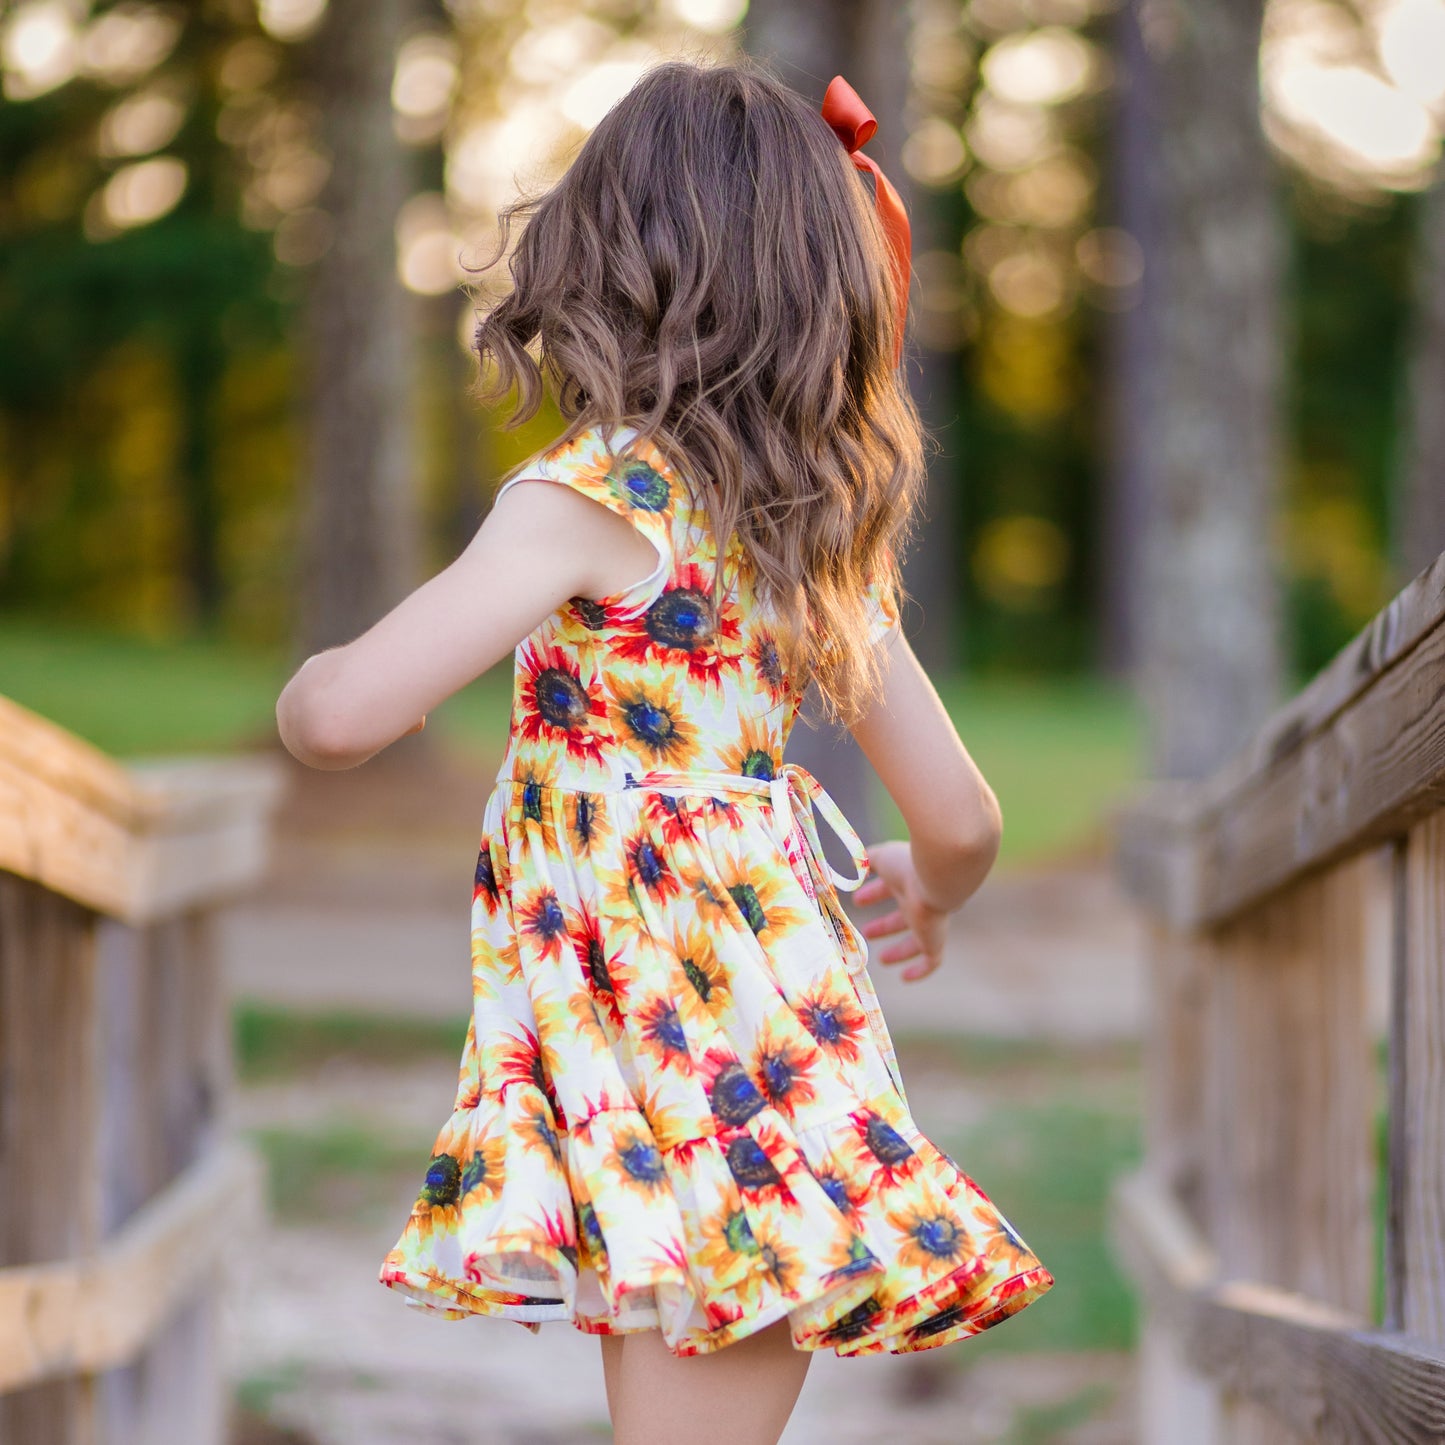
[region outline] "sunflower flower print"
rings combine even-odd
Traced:
[[[786,701],[789,687],[787,675],[776,636],[769,629],[758,629],[747,650],[747,658],[771,708]]]
[[[600,757],[606,741],[601,728],[607,716],[607,705],[596,682],[585,682],[568,654],[556,646],[533,648],[524,643],[520,659],[521,676],[520,693],[521,712],[518,731],[521,738],[531,742],[560,739],[569,757],[584,759]]]
[[[672,1067],[685,1071],[691,1071],[691,1058],[681,1015],[675,1002],[667,995],[658,995],[640,1004],[636,1011],[641,1046],[663,1067]]]
[[[748,777],[770,780],[777,776],[782,762],[775,748],[773,735],[764,721],[746,718],[741,721],[741,734],[737,744],[724,752],[723,759],[729,770]]]
[[[843,1063],[857,1064],[861,1057],[860,1042],[867,1028],[867,1022],[851,990],[823,984],[809,991],[799,1002],[796,1012],[802,1025],[822,1049]]]
[[[694,801],[659,792],[647,792],[642,805],[642,815],[649,826],[656,828],[665,849],[683,840],[695,843],[702,839],[703,822]]]
[[[740,1195],[733,1193],[726,1197],[720,1207],[706,1217],[703,1227],[704,1244],[695,1257],[698,1265],[735,1292],[755,1275],[761,1254],[761,1246],[750,1223]],[[757,1293],[755,1284],[748,1293]]]
[[[721,1013],[729,1007],[731,1000],[728,972],[718,960],[709,932],[698,923],[689,923],[676,929],[672,935],[671,946],[681,972],[693,994],[708,1012]]]
[[[663,681],[642,677],[620,681],[614,689],[610,712],[611,725],[624,743],[648,759],[650,767],[683,770],[690,764],[698,750],[698,731],[671,686]]]
[[[460,1198],[470,1200],[473,1196],[490,1199],[499,1193],[506,1178],[506,1142],[499,1138],[480,1141],[465,1155],[460,1174]]]
[[[489,1314],[538,1330],[560,1322],[599,1336],[654,1329],[679,1357],[714,1353],[781,1319],[798,1347],[855,1355],[935,1349],[993,1327],[1051,1289],[1053,1276],[987,1194],[926,1136],[910,1113],[870,975],[811,828],[781,837],[773,799],[811,793],[820,829],[837,817],[816,779],[786,757],[808,680],[786,660],[788,632],[740,536],[714,534],[715,491],[637,428],[576,418],[560,440],[525,460],[500,487],[530,479],[567,487],[612,512],[648,542],[656,565],[607,597],[571,596],[515,647],[507,741],[477,826],[470,904],[471,1006],[451,1114],[416,1162],[420,1186],[377,1278],[416,1306],[449,1320]],[[860,643],[884,646],[897,623],[891,560],[859,598]],[[859,877],[867,872],[866,850],[838,826]]]
[[[695,563],[690,563],[676,571],[673,580],[645,612],[633,629],[621,633],[613,649],[619,658],[641,663],[658,662],[677,665],[690,681],[721,690],[725,672],[740,670],[741,658],[738,648],[741,630],[735,607],[726,604],[719,611],[712,600],[712,582]]]
[[[606,1162],[612,1181],[645,1195],[659,1194],[666,1187],[667,1177],[666,1166],[661,1153],[649,1130],[625,1127],[620,1131],[615,1147],[607,1157]]]
[[[800,928],[807,915],[783,901],[789,889],[781,872],[757,869],[745,858],[723,855],[716,877],[696,871],[689,880],[691,894],[702,918],[712,921],[730,920],[738,915],[751,932],[772,942]]]
[[[624,845],[625,853],[632,877],[655,903],[662,905],[679,893],[682,885],[667,856],[666,850],[650,830],[642,829],[628,837]]]
[[[555,961],[560,959],[569,939],[569,924],[568,913],[561,902],[555,889],[544,885],[523,898],[516,911],[520,933],[542,957]]]
[[[545,1100],[537,1100],[525,1106],[521,1139],[523,1150],[544,1151],[559,1168],[564,1164],[565,1151],[555,1117]]]
[[[487,917],[495,917],[501,909],[502,884],[498,878],[490,839],[483,837],[479,850],[474,877],[473,905],[479,905]]]
[[[814,1102],[818,1096],[812,1077],[820,1055],[800,1028],[792,1038],[770,1022],[763,1026],[753,1058],[752,1075],[760,1090],[770,1104],[789,1115],[802,1106]]]

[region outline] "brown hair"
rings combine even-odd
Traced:
[[[564,443],[594,425],[632,425],[704,494],[720,555],[735,531],[754,567],[755,585],[779,616],[779,647],[795,677],[815,680],[828,712],[851,724],[878,689],[877,659],[862,644],[869,586],[892,609],[900,603],[897,555],[910,530],[923,476],[923,430],[895,358],[895,281],[870,191],[819,112],[756,62],[710,65],[672,61],[650,69],[593,131],[562,178],[541,196],[518,200],[503,212],[499,260],[517,216],[527,221],[509,262],[512,291],[484,315],[475,334],[487,402],[519,394],[509,426],[535,415],[550,377],[569,426]]]

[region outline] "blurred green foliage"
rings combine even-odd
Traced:
[[[173,33],[149,68],[125,76],[90,69],[33,97],[0,99],[0,605],[162,637],[205,634],[281,649],[291,633],[303,471],[304,376],[300,353],[308,217],[315,221],[315,97],[307,89],[306,48],[264,33],[251,6],[168,10]],[[916,311],[957,382],[958,411],[943,440],[956,474],[962,661],[975,673],[1073,674],[1093,667],[1106,582],[1101,536],[1105,488],[1106,328],[1121,296],[1072,275],[1075,240],[1099,225],[1112,95],[1103,83],[1043,109],[1051,138],[1041,160],[995,170],[966,156],[959,134],[975,135],[989,51],[1011,40],[999,6],[982,29],[963,5],[934,44],[918,47],[927,122],[959,152],[958,170],[919,187],[915,204],[931,210],[930,290]],[[1386,559],[1389,481],[1394,460],[1411,199],[1384,192],[1349,200],[1286,168],[1293,249],[1288,318],[1291,390],[1279,547],[1297,673],[1314,671],[1393,590]],[[469,365],[457,349],[462,296],[416,297],[419,437],[416,482],[433,567],[450,559],[480,520],[497,477],[553,436],[560,423],[550,408],[515,434],[464,401]],[[498,0],[458,23],[442,5],[427,6],[425,25],[455,29],[468,124],[505,110],[493,51],[547,38],[520,1]],[[118,224],[114,186],[146,158],[184,167],[180,199],[145,223]],[[984,242],[1065,275],[1061,305],[1009,304]],[[124,150],[109,142],[121,105],[146,94],[179,97],[184,110],[174,134]],[[455,127],[415,144],[417,187],[444,191]],[[625,41],[657,6],[604,7],[577,1],[576,16]],[[1109,46],[1108,19],[1095,16],[1078,27],[1096,55]],[[1018,6],[1018,35],[1032,24]]]
[[[118,756],[276,745],[273,704],[287,673],[282,650],[198,637],[167,644],[108,630],[13,617],[0,619],[0,674],[6,695]],[[1003,862],[1019,862],[1100,845],[1100,811],[1137,777],[1141,721],[1137,704],[1122,686],[1092,679],[976,679],[958,675],[937,678],[940,694],[962,736],[1001,799],[1004,815]],[[511,701],[511,663],[507,660],[445,702],[427,726],[478,760],[500,759]],[[879,790],[879,825],[897,832],[903,827],[890,799]]]

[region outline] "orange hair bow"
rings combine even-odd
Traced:
[[[898,295],[898,314],[896,364],[901,362],[911,271],[911,226],[901,198],[875,161],[860,151],[876,131],[878,121],[850,84],[839,74],[828,85],[821,108],[821,114],[842,143],[856,169],[871,172],[875,182],[875,202],[878,215],[890,247]]]

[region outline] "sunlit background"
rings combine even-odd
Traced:
[[[1006,818],[999,865],[954,921],[944,967],[920,986],[879,982],[919,1121],[1004,1207],[1062,1286],[965,1349],[813,1370],[790,1444],[951,1439],[966,1445],[1097,1445],[1132,1438],[1139,1304],[1106,1228],[1108,1184],[1141,1150],[1140,1041],[1149,1025],[1139,928],[1109,873],[1109,809],[1146,775],[1209,772],[1445,545],[1445,181],[1445,0],[1269,0],[1164,0],[379,0],[0,1],[0,692],[119,756],[268,751],[285,781],[264,882],[217,919],[244,1131],[271,1164],[266,1229],[226,1251],[244,1287],[224,1294],[237,1351],[228,1366],[245,1421],[229,1445],[388,1445],[397,1440],[604,1439],[605,1406],[596,1351],[582,1336],[418,1323],[374,1277],[412,1201],[453,1088],[470,998],[466,913],[482,808],[507,736],[510,658],[433,713],[424,732],[341,774],[293,766],[275,737],[275,695],[300,656],[367,628],[396,594],[450,561],[476,532],[499,477],[557,436],[563,420],[551,405],[514,432],[474,400],[476,310],[500,293],[498,214],[556,178],[605,112],[657,58],[789,52],[786,74],[817,102],[837,65],[881,121],[868,148],[905,194],[916,236],[906,376],[935,435],[923,525],[905,562],[907,630]],[[818,774],[871,844],[902,823],[854,750],[824,740]],[[340,599],[322,628],[314,598]]]
[[[169,637],[198,630],[268,646],[285,638],[300,483],[295,336],[307,273],[332,241],[320,195],[329,170],[304,57],[325,0],[281,0],[189,7],[34,0],[4,7],[0,334],[0,593],[10,607]],[[916,261],[916,340],[957,360],[960,659],[981,670],[1080,670],[1098,660],[1106,578],[1100,547],[1102,341],[1108,316],[1136,304],[1142,250],[1118,220],[1110,191],[1111,5],[1095,0],[911,0],[907,133],[899,148],[914,200],[938,216]],[[1404,239],[1411,202],[1438,160],[1445,93],[1445,0],[1271,0],[1260,58],[1265,127],[1289,187],[1296,316],[1285,542],[1294,661],[1316,666],[1382,601],[1389,587],[1386,499],[1397,388]],[[412,293],[426,357],[418,394],[430,563],[441,564],[465,538],[496,474],[545,439],[553,415],[511,436],[456,408],[475,305],[458,287],[493,244],[498,209],[557,174],[588,130],[652,60],[679,53],[725,55],[735,48],[746,0],[459,0],[423,8],[394,59],[394,132],[415,153],[414,192],[395,217],[396,271]]]

